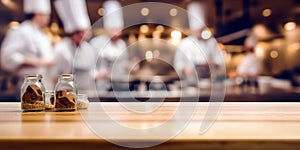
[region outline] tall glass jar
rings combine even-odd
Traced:
[[[21,88],[21,109],[24,111],[40,111],[44,110],[45,105],[45,101],[44,96],[45,88],[41,81],[42,81],[42,75],[36,74],[32,75],[25,75],[24,77],[24,81]]]
[[[76,110],[76,106],[77,102],[76,99],[76,95],[77,91],[76,86],[74,82],[74,76],[71,74],[63,74],[58,77],[58,81],[55,88],[55,107],[56,111],[72,111]]]

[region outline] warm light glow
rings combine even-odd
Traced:
[[[142,25],[140,28],[140,32],[142,33],[146,33],[150,30],[149,29],[148,25]]]
[[[145,7],[141,9],[141,15],[144,16],[148,16],[150,12],[148,8]]]
[[[156,30],[162,32],[164,31],[164,26],[160,25],[158,25],[157,27],[156,25]]]
[[[160,56],[160,51],[158,50],[154,50],[153,55],[156,59],[157,58]]]
[[[270,9],[265,9],[262,11],[262,15],[265,17],[267,17],[271,16],[272,12],[272,10]]]
[[[220,43],[218,43],[218,48],[221,50],[225,50],[224,44]]]
[[[181,39],[182,33],[179,31],[175,30],[171,32],[171,35],[172,39],[176,40]]]
[[[146,38],[147,37],[143,34],[139,34],[138,39],[138,41],[145,40]]]
[[[297,26],[295,22],[287,22],[284,26],[285,30],[294,30],[296,27]]]
[[[270,52],[270,57],[274,59],[278,57],[278,52],[275,50],[274,50]]]
[[[104,8],[99,8],[98,10],[98,14],[99,16],[103,16],[104,14],[104,10],[105,12]]]
[[[178,12],[177,9],[173,8],[172,9],[171,8],[169,12],[170,16],[174,16],[172,17],[177,16]]]
[[[134,34],[130,34],[128,40],[129,43],[131,44],[136,42],[137,40],[135,35]]]
[[[5,5],[9,4],[10,2],[11,4],[11,0],[1,0],[1,2]]]
[[[154,31],[152,34],[153,38],[156,39],[160,39],[161,37],[161,32],[159,31]]]
[[[288,50],[292,51],[293,50],[300,50],[300,43],[294,43],[288,46]]]
[[[10,0],[1,0],[2,4],[11,9],[16,9],[17,7],[16,3],[14,1]]]
[[[258,43],[257,47],[256,45],[255,48],[255,54],[256,54],[258,58],[264,58],[265,56],[265,50],[267,46],[267,44],[265,43]]]
[[[20,23],[16,21],[11,21],[8,26],[10,27],[8,28],[17,28],[18,27]]]
[[[204,39],[208,39],[211,38],[212,34],[209,30],[205,30],[201,33],[201,37]]]
[[[150,50],[146,52],[145,55],[147,61],[151,61],[153,59],[153,55],[152,50],[151,52]]]

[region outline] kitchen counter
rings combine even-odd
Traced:
[[[172,129],[181,122],[188,116],[182,115],[174,119],[169,120],[177,109],[183,103],[162,103],[158,109],[152,113],[139,114],[131,112],[126,109],[119,103],[90,103],[89,110],[82,110],[74,112],[22,112],[20,109],[20,103],[0,103],[0,149],[14,149],[31,150],[36,149],[51,150],[70,149],[74,150],[81,149],[121,149],[123,148],[109,143],[104,139],[121,141],[129,144],[133,142],[148,143],[162,141],[161,137],[167,133],[163,130],[152,133],[145,131],[134,135],[127,131],[114,128],[114,123],[118,122],[122,125],[137,129],[147,129],[150,127],[154,127],[159,124],[163,124],[167,121],[166,129]],[[210,103],[198,103],[194,105],[184,105],[181,109],[183,113],[191,109],[195,105],[197,111],[190,122],[183,131],[173,138],[162,144],[149,149],[165,148],[172,149],[181,149],[185,148],[192,149],[244,149],[293,149],[298,150],[300,147],[300,103],[249,103],[245,102],[241,103],[233,103],[230,102],[222,104],[218,117],[214,124],[203,134],[199,134],[199,129],[205,114],[206,110]],[[83,118],[87,119],[89,123],[93,123],[100,127],[111,127],[107,132],[118,136],[104,138],[96,135]],[[109,119],[105,119],[105,114],[109,114],[115,121]],[[129,103],[136,107],[141,107],[141,103]],[[157,103],[147,103],[147,108],[152,106]],[[98,108],[105,108],[105,112]],[[150,135],[144,138],[143,134]],[[174,129],[174,133],[179,131]]]
[[[124,101],[131,102],[136,100],[141,101],[147,101],[158,102],[162,101],[169,102],[194,102],[196,98],[200,102],[209,102],[211,95],[211,91],[206,89],[200,89],[199,91],[195,91],[198,89],[192,89],[185,91],[147,91],[139,92],[141,91],[121,92],[107,92],[103,93],[99,92],[98,93],[92,92],[87,92],[90,100],[94,102],[113,102]],[[255,91],[243,91],[235,89],[236,90],[230,89],[226,89],[224,97],[225,102],[300,102],[300,92],[299,88],[295,88],[286,90],[273,88],[272,89],[264,90],[258,89]],[[221,94],[223,93],[218,93]]]

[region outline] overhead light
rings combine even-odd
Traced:
[[[104,10],[105,12],[104,8],[99,8],[98,10],[98,14],[99,16],[103,16],[104,14]]]
[[[284,29],[289,31],[290,30],[294,30],[296,27],[297,26],[296,23],[291,21],[292,22],[288,22],[284,25]]]
[[[278,53],[276,50],[274,50],[270,52],[270,57],[274,59],[278,57],[279,54]]]
[[[153,52],[149,50],[149,51],[146,52],[145,55],[147,61],[151,61],[153,58]]]
[[[267,17],[271,16],[272,12],[272,10],[270,9],[265,9],[262,11],[262,15],[265,17]]]
[[[140,32],[142,33],[146,33],[150,30],[149,29],[148,25],[142,25],[140,28]]]
[[[141,15],[144,16],[148,16],[150,12],[151,11],[147,8],[145,7],[141,9]]]
[[[179,31],[175,30],[171,32],[171,37],[172,39],[177,40],[181,39],[182,33]]]
[[[203,32],[202,30],[201,37],[206,40],[210,38],[211,38],[212,34],[209,30],[204,30]]]
[[[164,26],[160,25],[158,25],[157,27],[156,25],[156,30],[162,32],[164,31]]]
[[[170,16],[174,16],[172,17],[177,16],[178,12],[176,8],[172,8],[172,10],[171,8],[169,12]]]

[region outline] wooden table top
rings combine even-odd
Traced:
[[[104,139],[96,135],[89,127],[83,118],[85,118],[90,123],[94,123],[101,127],[110,127],[106,134],[112,133],[119,133],[120,136],[108,137],[114,140],[129,141],[147,141],[164,140],[159,138],[165,134],[164,130],[156,133],[147,133],[147,130],[140,134],[133,134],[128,131],[114,128],[116,121],[121,125],[138,130],[143,129],[154,128],[161,124],[168,122],[166,128],[174,129],[174,132],[177,132],[174,127],[184,120],[184,113],[177,118],[170,119],[174,114],[181,103],[164,103],[152,113],[146,113],[142,114],[131,112],[118,103],[101,103],[90,103],[89,109],[73,112],[27,112],[25,113],[20,110],[20,103],[0,103],[0,142],[37,141],[88,141],[107,142]],[[171,139],[167,142],[177,141],[184,142],[194,141],[199,142],[210,142],[217,141],[221,142],[240,141],[240,142],[249,141],[265,142],[270,141],[283,141],[300,142],[300,103],[231,103],[227,102],[222,104],[216,122],[203,134],[199,134],[199,129],[209,103],[196,103],[196,112],[191,121],[183,131]],[[184,106],[180,109],[188,110],[192,109],[191,106]],[[130,103],[129,106],[140,107],[138,103]],[[145,107],[153,107],[155,103],[149,104]],[[115,120],[106,119],[107,114]],[[105,109],[105,111],[100,111],[100,107]],[[145,138],[145,134],[150,136]]]

